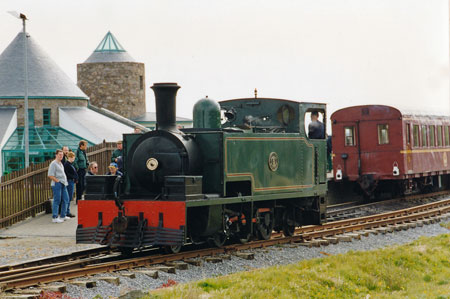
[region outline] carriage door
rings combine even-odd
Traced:
[[[343,124],[344,144],[344,149],[342,153],[340,153],[340,159],[343,164],[339,165],[342,169],[342,173],[343,177],[352,177],[354,178],[359,175],[360,158],[359,139],[359,121],[357,122],[346,122]]]
[[[408,170],[413,170],[414,168],[413,162],[412,151],[413,145],[418,148],[419,144],[419,126],[417,125],[413,125],[409,123],[404,124],[406,128],[405,130],[406,152],[405,163],[406,167],[405,171],[408,172]]]

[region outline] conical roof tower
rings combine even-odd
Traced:
[[[145,68],[144,64],[135,61],[118,41],[111,32],[108,31],[104,38],[85,62],[77,65],[77,85],[90,97],[90,103],[94,106],[107,109],[127,118],[132,119],[142,115],[146,112],[145,99]]]
[[[71,80],[53,60],[42,49],[31,36],[28,35],[27,50],[28,88],[28,95],[29,99],[47,99],[51,98],[62,99],[80,99],[87,100],[88,98]],[[24,51],[23,32],[20,32],[4,51],[0,56],[0,106],[2,103],[2,99],[24,99]]]

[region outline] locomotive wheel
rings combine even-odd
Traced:
[[[294,217],[295,210],[291,210],[285,209],[283,213],[283,221],[282,219],[283,227],[283,234],[286,236],[291,236],[294,234],[295,230],[295,215]]]
[[[225,243],[227,239],[227,238],[226,234],[222,233],[215,233],[209,240],[208,238],[209,243],[217,247],[222,247]]]
[[[182,247],[181,245],[167,245],[169,246],[164,246],[164,251],[169,254],[174,254],[179,253]]]
[[[273,229],[274,223],[274,215],[272,211],[269,212],[259,213],[257,215],[258,222],[256,228],[257,233],[259,238],[264,240],[268,240],[271,237]]]

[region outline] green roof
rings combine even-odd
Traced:
[[[53,159],[55,150],[60,149],[64,146],[68,146],[74,152],[78,147],[79,142],[82,138],[60,127],[45,126],[43,127],[29,127],[29,149],[30,163],[39,163],[49,159]],[[7,173],[24,168],[24,158],[25,154],[24,141],[24,127],[18,127],[10,137],[2,149],[2,154],[3,170]],[[88,146],[94,145],[93,143],[88,141]]]
[[[125,50],[110,31],[108,31],[108,32],[100,43],[97,47],[94,52],[125,52]]]

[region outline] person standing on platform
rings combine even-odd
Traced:
[[[67,210],[66,215],[69,217],[75,217],[75,215],[71,213],[70,212],[70,202],[73,198],[74,188],[75,185],[78,180],[78,175],[77,171],[73,165],[73,163],[75,159],[75,154],[72,152],[68,152],[67,155],[67,160],[64,165],[64,169],[68,182],[67,190],[69,199],[69,203],[67,206]]]
[[[67,178],[64,171],[64,167],[61,161],[62,161],[64,155],[62,150],[57,149],[55,153],[55,160],[50,163],[48,171],[48,176],[51,180],[51,185],[53,193],[52,216],[52,223],[61,223],[70,218],[66,216],[67,206],[69,199],[67,191],[67,184],[68,186]],[[58,214],[59,206],[62,199],[62,204],[61,213],[59,217]]]
[[[69,147],[67,146],[62,146],[62,150],[64,155],[62,162],[64,166],[65,164],[65,163],[67,160],[67,155],[69,151]]]
[[[78,177],[78,181],[76,185],[76,201],[78,204],[78,201],[82,199],[82,195],[84,191],[85,187],[85,182],[86,168],[88,167],[89,163],[86,153],[87,145],[87,141],[83,140],[81,140],[75,154],[75,158],[74,165],[77,170]]]
[[[64,145],[65,146],[62,146],[61,150],[62,150],[64,155],[62,160],[61,162],[64,166],[67,160],[67,155],[69,151],[69,147]],[[62,199],[59,207],[59,215],[61,211]]]
[[[123,145],[121,140],[117,142],[117,149],[113,151],[111,159],[111,163],[112,162],[116,163],[119,171],[122,171],[123,163],[122,159],[123,155]]]

